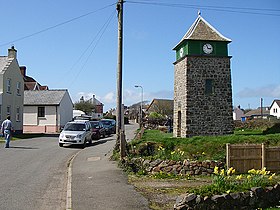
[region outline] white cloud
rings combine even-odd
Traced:
[[[116,102],[115,92],[114,94],[114,92],[110,92],[108,93],[103,97],[100,98],[101,102],[104,103],[112,103]]]
[[[246,88],[240,91],[236,94],[237,97],[242,98],[256,98],[265,97],[280,98],[280,85],[267,85],[267,86],[255,88]]]

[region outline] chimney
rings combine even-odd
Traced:
[[[26,66],[20,66],[20,70],[23,77],[27,76],[26,75]]]
[[[8,48],[8,58],[15,58],[16,60],[17,55],[17,51],[14,47],[13,45],[9,50]]]

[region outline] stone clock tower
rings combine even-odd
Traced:
[[[182,39],[174,48],[176,52],[175,72],[174,93],[174,106],[173,137],[188,137],[202,135],[221,135],[233,133],[232,95],[231,74],[230,62],[231,56],[228,56],[228,44],[232,41],[225,37],[199,15]]]

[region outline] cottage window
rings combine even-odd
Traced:
[[[214,90],[213,85],[213,79],[206,79],[205,82],[205,93],[206,95],[210,95],[213,94]]]
[[[16,121],[19,122],[20,120],[20,107],[17,107],[16,112]]]
[[[20,91],[21,83],[19,82],[17,82],[17,91],[16,89],[17,95],[20,95]]]
[[[45,107],[38,107],[38,117],[45,117]]]
[[[11,93],[11,79],[7,79],[7,93]]]
[[[9,106],[7,106],[7,115],[11,115],[11,107]]]
[[[277,113],[277,108],[274,108],[273,111],[275,113]]]

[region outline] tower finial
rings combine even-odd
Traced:
[[[201,12],[202,11],[198,10],[198,16],[201,16]]]

